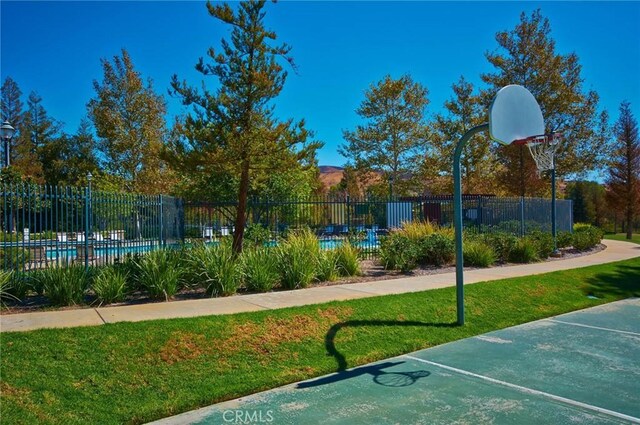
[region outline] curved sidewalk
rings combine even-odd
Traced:
[[[228,297],[160,303],[71,310],[0,315],[0,332],[26,331],[44,328],[51,328],[101,325],[107,323],[126,322],[226,314],[283,308],[334,301],[422,291],[455,285],[455,273],[440,274],[319,287],[295,290]],[[606,249],[595,254],[563,260],[559,259],[538,263],[490,268],[465,271],[465,284],[538,274],[608,263],[640,257],[640,245],[612,240],[605,240]]]

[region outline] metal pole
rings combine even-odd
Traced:
[[[163,207],[163,196],[159,194],[159,241],[160,247],[164,248],[165,247],[165,243],[163,227],[163,216],[164,212]]]
[[[557,239],[556,216],[556,179],[555,166],[551,169],[552,191],[551,216],[552,226],[552,233],[553,237],[554,251],[553,250],[554,255],[558,255]]]
[[[7,167],[10,165],[9,143],[10,138],[4,138],[4,166]]]
[[[463,228],[462,205],[462,187],[460,165],[460,160],[463,149],[470,138],[477,133],[483,131],[488,130],[490,124],[483,124],[473,128],[468,131],[461,137],[456,146],[453,161],[454,187],[454,216],[455,236],[456,258],[456,289],[457,311],[457,325],[464,325],[464,282],[463,269],[464,265],[463,260],[463,241],[462,234]]]
[[[91,207],[91,173],[87,174],[88,185],[86,189],[85,212],[85,237],[84,239],[85,245],[84,249],[85,253],[85,271],[88,271],[89,263],[89,239],[91,232],[91,221],[90,217]]]

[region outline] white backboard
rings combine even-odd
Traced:
[[[516,140],[520,140],[529,137],[544,134],[545,129],[543,116],[539,105],[534,97],[525,87],[518,85],[508,85],[499,90],[489,110],[489,130],[491,138],[503,144],[509,144]]]

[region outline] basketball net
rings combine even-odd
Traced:
[[[525,139],[514,141],[513,144],[520,145],[525,145],[528,147],[538,169],[538,175],[544,171],[555,169],[555,162],[554,158],[562,137],[562,133],[551,133],[553,134],[533,136]]]

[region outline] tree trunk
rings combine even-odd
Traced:
[[[238,201],[238,205],[235,222],[235,227],[233,235],[233,240],[232,249],[235,254],[240,254],[242,251],[244,230],[246,222],[246,208],[249,185],[249,162],[245,160],[242,164]]]
[[[626,239],[630,240],[632,239],[633,227],[633,209],[630,205],[627,209],[626,213],[627,217]]]

